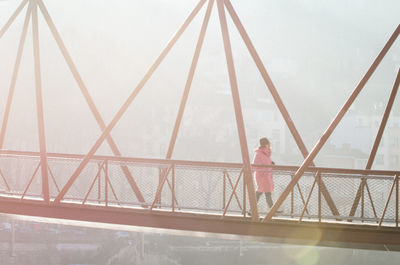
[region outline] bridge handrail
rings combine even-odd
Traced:
[[[133,163],[152,164],[169,165],[173,164],[177,166],[207,167],[214,168],[228,168],[240,170],[243,166],[243,163],[221,162],[195,161],[185,160],[162,159],[150,158],[124,157],[110,156],[100,155],[96,155],[90,160],[95,161],[107,161],[111,163]],[[343,174],[367,176],[391,176],[400,175],[400,171],[388,170],[376,170],[354,169],[337,168],[317,167],[308,167],[306,171],[308,173],[313,173],[319,171],[325,174]],[[11,156],[40,157],[40,152],[27,151],[5,150],[0,150],[0,155],[5,156]],[[83,159],[86,155],[80,154],[52,153],[47,153],[48,159],[74,159],[78,160]],[[252,166],[263,168],[271,168],[275,170],[288,171],[297,171],[298,166],[280,165],[261,165],[253,164]]]

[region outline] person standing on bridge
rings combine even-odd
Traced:
[[[265,195],[267,203],[270,209],[274,205],[271,194],[273,192],[274,188],[273,176],[271,167],[261,167],[253,166],[252,168],[255,173],[256,180],[257,186],[256,195],[257,203],[263,192]],[[259,140],[260,146],[255,151],[253,162],[254,165],[272,165],[275,163],[271,160],[271,156],[270,141],[264,137]],[[279,213],[283,211],[276,211]]]

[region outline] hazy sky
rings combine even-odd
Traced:
[[[269,1],[265,0],[232,1],[292,117],[308,147],[312,147],[355,87],[399,23],[400,1],[346,0],[326,0],[322,1],[300,0]],[[102,115],[108,123],[196,3],[191,0],[148,0],[144,1],[122,0],[117,1],[89,0],[46,0],[46,5]],[[113,132],[116,138],[120,137],[124,153],[130,155],[143,155],[138,149],[134,151],[125,140],[139,131],[151,135],[145,140],[155,142],[165,150],[166,144],[160,141],[169,137],[180,97],[182,92],[204,12],[204,8],[158,70]],[[86,152],[98,137],[99,130],[87,107],[42,18],[40,18],[40,37],[44,95],[46,115],[46,129],[50,151]],[[37,145],[31,31],[29,31],[13,107],[6,147],[35,149]],[[230,91],[216,8],[212,14],[189,103],[196,105],[206,104],[216,93]],[[229,23],[243,108],[251,108],[255,99],[271,99],[257,70],[231,22]],[[400,41],[398,39],[355,105],[358,109],[367,111],[375,102],[387,99],[400,63]],[[14,24],[0,41],[0,114],[2,118],[24,14],[23,11]],[[0,1],[0,25],[4,24],[20,2],[13,0]],[[195,120],[212,120],[213,111],[197,113],[188,107],[188,115]],[[146,121],[150,114],[166,124],[162,131],[154,130]],[[228,121],[214,121],[208,130],[214,131],[223,130]],[[231,104],[230,97],[220,99],[219,104]],[[257,139],[248,139],[250,148],[255,147]],[[233,109],[229,122],[234,123]],[[132,139],[132,143],[143,139]]]

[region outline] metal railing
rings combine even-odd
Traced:
[[[187,161],[100,156],[94,156],[71,187],[62,202],[85,205],[101,205],[105,207],[118,207],[133,208],[150,211],[191,212],[213,215],[222,218],[233,216],[247,218],[250,208],[245,180],[243,176],[242,164],[234,163],[199,162]],[[399,171],[358,170],[311,167],[305,171],[300,180],[280,208],[282,212],[275,215],[275,219],[283,218],[302,222],[308,220],[315,222],[343,222],[363,223],[380,226],[399,226]],[[0,151],[0,196],[14,197],[25,200],[43,200],[40,172],[40,154],[34,152]],[[67,182],[71,174],[83,159],[83,155],[53,154],[48,153],[48,166],[50,201],[54,202],[61,189]],[[272,199],[277,199],[290,182],[298,167],[272,165],[275,187]],[[123,171],[126,166],[129,170],[145,201],[138,199]],[[361,182],[366,183],[361,190],[361,199],[354,216],[349,215]],[[321,193],[329,193],[337,208],[339,215],[333,214]],[[258,209],[262,218],[269,210],[263,196],[258,203]]]

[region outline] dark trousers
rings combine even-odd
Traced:
[[[271,208],[273,205],[274,204],[272,199],[271,192],[264,192],[266,198],[266,201],[269,207]],[[256,195],[257,203],[259,199],[263,193],[263,192],[256,192]]]

